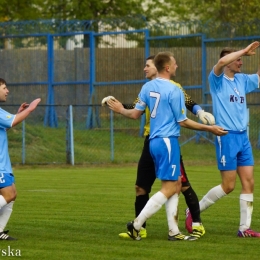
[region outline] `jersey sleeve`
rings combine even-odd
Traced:
[[[135,109],[139,110],[144,111],[147,105],[147,93],[145,85],[144,85],[141,90],[138,96],[137,103],[135,105]]]
[[[246,75],[245,73],[246,81],[246,87],[245,92],[248,93],[253,91],[257,88],[259,88],[259,78],[258,74]]]
[[[0,109],[0,127],[3,128],[8,129],[6,128],[11,128],[14,120],[15,119],[15,115],[11,114],[6,111],[2,109]]]
[[[215,93],[219,91],[222,85],[221,83],[224,75],[224,72],[218,76],[214,73],[214,68],[213,68],[210,73],[208,77],[209,82],[210,90],[212,93]]]

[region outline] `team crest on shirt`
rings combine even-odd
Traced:
[[[234,88],[234,92],[238,95],[239,95],[239,90],[238,92],[237,88]]]
[[[181,113],[184,114],[184,109],[183,110],[182,108]]]
[[[7,119],[11,118],[11,115],[7,115],[6,118],[9,118]]]

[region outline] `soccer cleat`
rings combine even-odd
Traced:
[[[189,210],[189,208],[186,209],[186,214],[185,227],[188,232],[191,233],[193,232],[192,226],[192,222],[193,222],[191,214]]]
[[[141,240],[141,238],[139,234],[139,231],[134,228],[134,221],[127,223],[127,227],[128,231],[127,233],[129,236],[130,237],[135,240]]]
[[[146,238],[147,236],[147,230],[146,229],[142,227],[139,232],[139,236],[142,238]]]
[[[0,240],[17,240],[16,238],[10,237],[8,234],[7,236],[8,230],[6,234],[6,231],[2,231],[4,232],[0,232]]]
[[[119,237],[127,239],[127,238],[131,238],[129,233],[131,232],[122,232],[124,233],[119,233]]]
[[[250,229],[246,229],[248,230],[242,231],[239,230],[237,234],[238,237],[259,237],[260,239],[260,233],[252,230]]]
[[[195,237],[197,238],[195,239],[198,239],[202,237],[205,233],[205,230],[203,225],[201,224],[198,226],[193,226],[192,229],[192,233],[191,231],[190,236]]]
[[[142,227],[139,232],[139,236],[142,238],[146,238],[147,237],[147,233],[146,229]],[[129,233],[128,235],[129,231],[127,232],[121,233],[120,232],[119,237],[124,238],[131,238],[130,234]]]
[[[171,241],[187,240],[191,241],[196,240],[198,239],[196,237],[183,235],[182,233],[179,233],[173,236],[168,235],[168,240]]]

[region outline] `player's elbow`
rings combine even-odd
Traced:
[[[141,115],[142,113],[143,112],[135,109],[133,109],[131,113],[131,118],[134,119],[138,119]]]
[[[138,119],[140,116],[141,115],[135,114],[134,114],[130,117],[133,119]]]
[[[186,127],[187,125],[187,119],[179,122],[178,122],[181,127]]]

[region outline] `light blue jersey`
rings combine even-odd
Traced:
[[[6,132],[8,128],[11,128],[15,115],[11,114],[0,108],[0,174],[7,173],[12,173],[12,169],[8,151],[8,145],[7,132]],[[1,179],[0,181],[1,183]]]
[[[213,111],[214,117],[215,115],[216,124],[222,127],[226,130],[237,131],[245,131],[247,127],[248,121],[247,109],[246,98],[246,94],[254,90],[259,87],[259,78],[258,74],[249,75],[241,73],[236,73],[233,79],[229,78],[223,73],[217,77],[214,73],[214,67],[208,77],[210,88],[210,92],[212,97]]]
[[[143,86],[139,95],[139,100],[134,109],[144,111],[146,106],[148,106],[150,113],[150,139],[157,137],[176,137],[180,136],[180,127],[178,123],[187,119],[186,114],[185,100],[182,91],[170,81],[165,79],[157,78],[153,80],[148,82]]]

